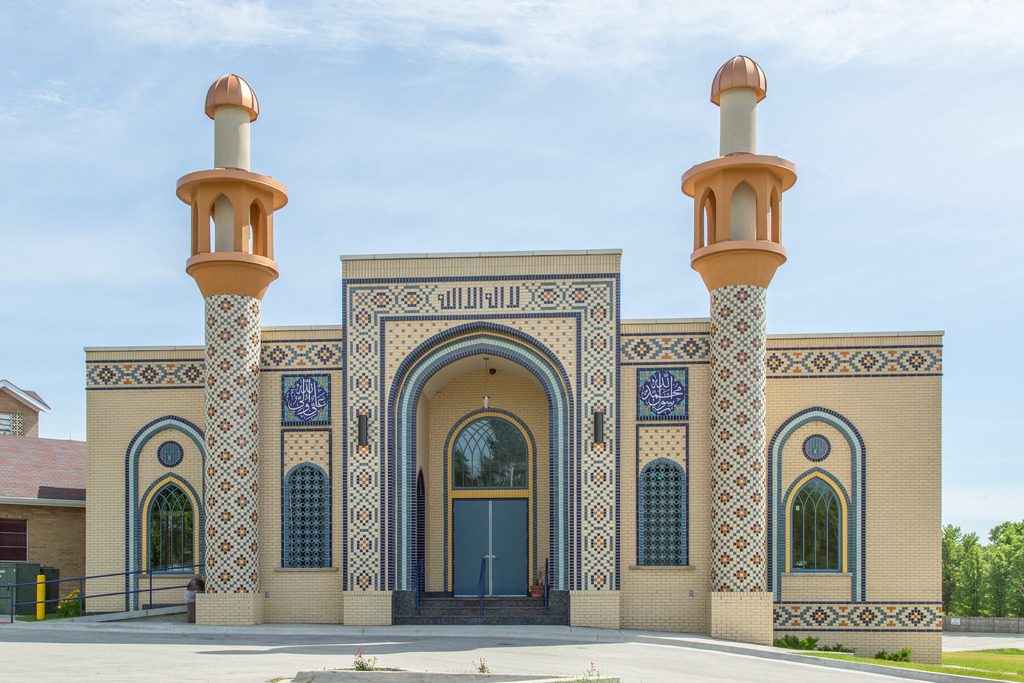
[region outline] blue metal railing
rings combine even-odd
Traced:
[[[478,583],[479,612],[480,616],[484,616],[484,605],[485,583],[485,574],[488,560],[487,556],[483,556],[481,562]]]
[[[550,563],[550,559],[545,560],[544,585],[543,591],[544,599],[544,615],[548,617],[550,609],[550,582],[549,577]]]
[[[424,559],[420,558],[417,562],[416,570],[414,580],[414,584],[415,614],[420,617],[421,613],[421,600],[424,587]]]
[[[66,599],[59,596],[60,590],[59,585],[65,583],[78,583],[79,595],[76,599],[79,604],[79,617],[86,614],[86,600],[102,597],[123,596],[127,599],[129,595],[134,594],[136,603],[140,593],[149,592],[149,606],[153,605],[153,593],[168,590],[179,590],[187,588],[188,584],[169,586],[153,586],[154,573],[146,570],[136,570],[132,571],[112,573],[63,579],[52,579],[42,582],[46,584],[57,584],[58,598],[17,602],[17,588],[39,585],[36,581],[0,585],[0,600],[5,590],[9,608],[10,623],[14,622],[17,607],[30,605],[59,603]],[[85,591],[86,581],[95,579],[136,576],[148,574],[148,589],[137,588],[111,592],[86,595]],[[165,573],[182,572],[186,570],[193,570],[192,574],[186,575],[190,579],[201,574],[203,564],[170,567],[161,569],[157,575],[161,576]]]

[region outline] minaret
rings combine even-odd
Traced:
[[[766,97],[766,79],[759,65],[748,57],[736,56],[724,64],[714,77],[710,100],[720,107],[720,157],[692,167],[682,177],[682,191],[694,199],[694,248],[690,264],[701,276],[711,296],[711,478],[712,484],[710,630],[711,636],[771,645],[773,632],[772,593],[767,590],[766,426],[765,421],[766,292],[776,270],[787,258],[781,243],[781,195],[796,182],[795,164],[778,157],[756,153],[756,104]]]
[[[198,596],[197,619],[200,623],[261,623],[262,602],[259,590],[258,438],[261,298],[279,273],[273,257],[273,212],[287,204],[286,188],[274,179],[250,172],[250,125],[259,115],[258,99],[246,81],[234,74],[220,77],[208,90],[204,112],[214,121],[214,169],[189,173],[178,180],[177,196],[191,207],[191,254],[185,271],[195,279],[205,300],[206,454],[204,475],[206,594]]]

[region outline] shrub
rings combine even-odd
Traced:
[[[57,618],[76,617],[81,616],[81,614],[84,603],[81,599],[81,595],[80,590],[76,589],[71,591],[60,599],[57,605],[56,614]]]
[[[911,659],[911,648],[904,648],[896,652],[889,653],[884,649],[876,654],[874,658],[888,661],[901,662],[909,662]]]
[[[480,658],[479,662],[476,665],[477,672],[481,674],[487,674],[491,672],[484,659]]]
[[[819,651],[831,652],[848,653],[853,653],[854,650],[846,647],[841,644],[837,643],[831,646],[825,645],[818,647]]]
[[[809,636],[801,639],[793,635],[786,635],[785,637],[774,640],[774,646],[782,648],[801,650],[816,650],[819,638]]]

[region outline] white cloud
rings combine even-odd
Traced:
[[[881,64],[923,60],[941,65],[964,57],[1021,52],[1024,13],[1015,3],[978,0],[837,2],[833,0],[783,1],[736,0],[726,3],[693,3],[674,0],[564,0],[560,1],[420,0],[308,0],[288,6],[256,0],[124,0],[77,6],[124,39],[169,46],[234,45],[284,45],[348,51],[376,45],[403,50],[424,51],[449,60],[497,62],[518,68],[552,70],[591,69],[634,69],[665,60],[665,54],[683,56],[695,44],[711,41],[722,44],[724,51],[748,51],[773,48],[829,67],[852,59]]]

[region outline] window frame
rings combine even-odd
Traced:
[[[150,574],[191,574],[196,573],[198,551],[197,542],[197,527],[199,520],[195,498],[187,485],[176,477],[162,482],[151,491],[145,502],[145,518],[142,525],[145,535],[142,545],[143,555],[142,567],[144,572]],[[190,537],[187,544],[182,542],[182,563],[168,566],[154,566],[153,539],[153,518],[154,508],[163,492],[172,487],[177,489],[183,497],[186,505],[182,510],[191,514]],[[184,554],[187,546],[192,561],[186,564]],[[162,528],[163,524],[158,522],[158,528]]]
[[[13,549],[19,549],[23,550],[23,557],[19,558],[12,558],[0,557],[0,561],[8,562],[11,561],[28,561],[28,520],[17,518],[2,518],[0,521],[0,527],[8,525],[12,523],[19,523],[23,531],[12,531],[4,528],[0,528],[0,538],[7,535],[18,536],[23,536],[23,545],[10,545],[0,543],[0,555],[4,550]]]
[[[652,459],[642,466],[637,474],[637,520],[636,553],[637,567],[689,567],[689,542],[688,475],[686,467],[670,458],[662,456]],[[680,562],[668,564],[651,562],[646,554],[650,526],[645,515],[644,503],[650,494],[644,476],[653,466],[662,466],[666,464],[678,470],[680,478],[678,507],[679,541],[680,547],[676,553]]]
[[[281,504],[282,524],[281,567],[289,569],[327,569],[333,566],[331,530],[331,480],[326,470],[318,464],[306,460],[294,465],[285,473],[282,484],[282,497]],[[320,563],[316,565],[293,564],[289,552],[293,546],[293,537],[294,525],[293,514],[297,503],[293,498],[291,484],[295,476],[301,471],[313,471],[320,476],[322,502],[321,517],[322,527],[318,532],[323,542]]]
[[[812,472],[800,478],[792,487],[786,506],[786,570],[791,573],[804,575],[827,574],[848,574],[848,507],[845,494],[838,485],[820,472]],[[795,508],[801,493],[811,486],[822,487],[830,493],[835,505],[837,550],[836,568],[811,568],[796,566],[796,545],[797,539],[794,527],[796,521]],[[806,557],[806,532],[804,532],[804,557]],[[828,526],[826,526],[825,541],[828,542]],[[826,516],[826,525],[829,525],[829,516]],[[816,546],[813,554],[818,555]],[[815,530],[815,543],[818,535]],[[826,509],[826,515],[831,514]]]

